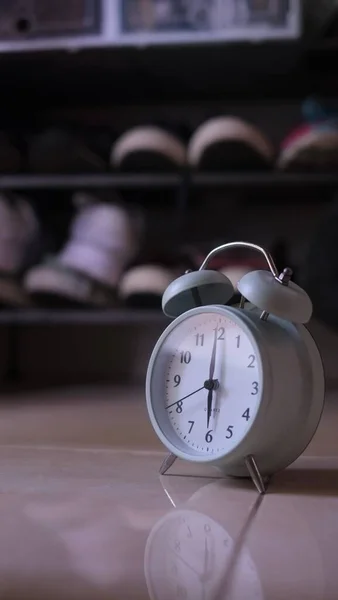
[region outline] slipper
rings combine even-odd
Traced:
[[[259,129],[235,117],[219,116],[208,120],[197,128],[190,140],[187,153],[189,166],[193,169],[219,171],[230,170],[250,170],[265,169],[271,167],[274,159],[274,149],[272,145]]]
[[[338,163],[338,111],[327,111],[318,103],[314,100],[308,99],[303,104],[302,110],[305,122],[288,134],[282,143],[279,157],[277,161],[277,167],[282,170],[296,171],[300,172],[304,171],[308,172],[333,171],[337,169]]]
[[[186,165],[186,147],[182,139],[176,132],[162,126],[154,125],[141,125],[128,130],[121,135],[114,144],[111,151],[110,161],[113,168],[123,171],[146,172],[156,172],[171,171],[181,169]]]

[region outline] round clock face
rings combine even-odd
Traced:
[[[244,598],[252,598],[252,600],[262,600],[263,596],[260,580],[255,566],[248,552],[242,548],[237,554],[234,563],[234,541],[226,530],[218,523],[202,513],[188,510],[178,510],[169,514],[154,528],[148,539],[145,556],[145,572],[149,593],[152,600],[165,600],[180,599],[207,600],[211,598],[226,598],[230,600],[240,600]]]
[[[233,450],[245,437],[253,423],[261,401],[263,384],[261,355],[256,342],[250,330],[240,317],[223,308],[214,308],[207,310],[195,309],[193,313],[177,320],[165,331],[155,348],[148,372],[147,383],[147,399],[150,415],[155,428],[162,440],[171,450],[179,455],[187,455],[196,460],[212,460]]]

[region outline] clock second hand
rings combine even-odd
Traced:
[[[179,403],[180,402],[181,402],[187,398],[197,393],[203,389],[205,389],[205,383],[203,386],[194,391],[171,404],[165,407],[166,409],[166,410]]]

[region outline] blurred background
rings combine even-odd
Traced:
[[[0,248],[0,379],[2,389],[15,393],[20,390],[70,385],[142,385],[152,347],[168,322],[161,311],[161,295],[169,283],[187,269],[198,268],[207,252],[220,243],[242,239],[264,245],[271,251],[280,270],[289,265],[294,271],[294,280],[308,290],[314,302],[315,316],[310,326],[322,352],[329,379],[336,377],[338,302],[338,3],[334,0],[178,0],[0,0]],[[256,254],[227,254],[214,265],[236,282],[249,269],[265,268]]]

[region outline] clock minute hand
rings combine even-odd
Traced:
[[[175,402],[167,406],[166,405],[166,410],[182,401],[191,396],[197,393],[203,389],[205,389],[205,385],[203,385],[203,386],[194,391],[178,400]]]

